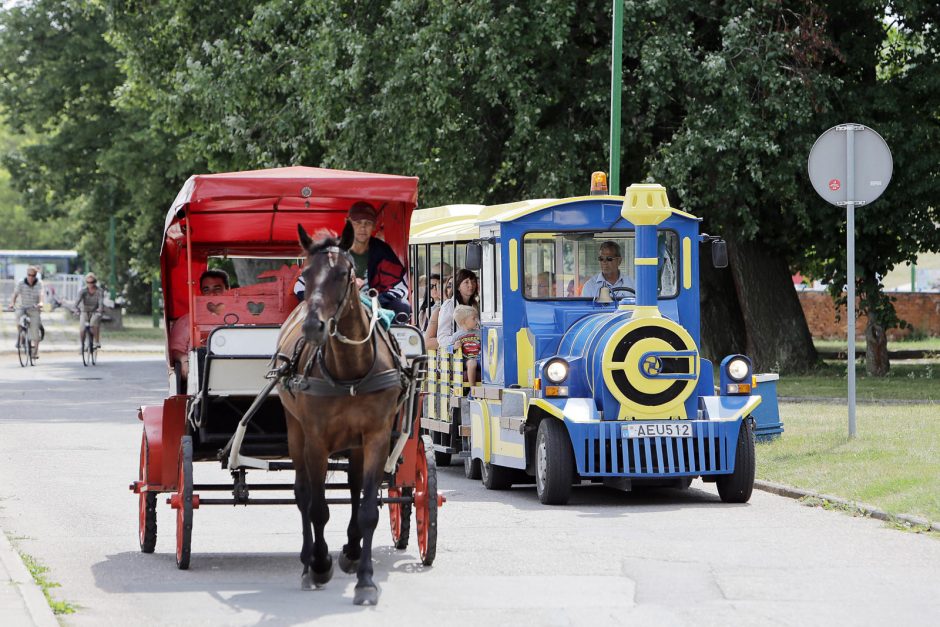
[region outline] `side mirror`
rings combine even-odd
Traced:
[[[714,268],[726,268],[728,264],[727,246],[725,240],[716,239],[711,242],[712,263]]]
[[[465,268],[476,271],[482,269],[482,247],[480,243],[476,242],[469,242],[466,247]]]

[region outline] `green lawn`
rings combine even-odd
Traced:
[[[914,350],[935,351],[940,353],[940,337],[929,337],[917,339],[896,341],[888,341],[888,351],[909,350]],[[828,351],[847,351],[847,342],[843,339],[834,339],[830,340],[820,339],[814,339],[814,344],[817,350]],[[856,342],[856,352],[861,355],[865,353],[866,343],[863,339]]]
[[[844,405],[813,403],[782,403],[780,411],[786,432],[773,442],[757,444],[758,478],[871,504],[894,514],[913,514],[937,522],[940,518],[940,405],[859,405],[857,409],[857,437],[850,441],[847,435],[847,409]]]
[[[142,315],[126,315],[123,319],[124,328],[121,330],[104,330],[102,334],[106,334],[108,339],[118,342],[144,342],[163,343],[165,334],[162,325],[162,319],[160,320],[161,328],[153,328],[151,317]]]
[[[859,400],[916,400],[940,402],[940,361],[931,360],[920,363],[901,361],[893,363],[888,377],[868,377],[863,363],[856,366],[856,395]],[[847,374],[845,362],[827,362],[808,375],[782,375],[778,383],[778,395],[784,397],[804,397],[847,398]]]

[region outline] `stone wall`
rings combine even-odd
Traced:
[[[901,339],[912,332],[934,336],[940,336],[940,293],[933,292],[925,293],[898,292],[890,294],[895,300],[894,305],[899,318],[909,323],[914,329],[891,329],[887,331],[889,340]],[[844,338],[846,329],[845,307],[840,308],[838,320],[831,297],[827,292],[801,291],[798,295],[811,333],[814,338]],[[863,338],[868,317],[860,316],[857,322],[857,336]]]

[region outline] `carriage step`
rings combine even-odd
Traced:
[[[297,503],[294,499],[258,498],[250,498],[245,501],[237,501],[234,499],[224,499],[203,498],[199,499],[199,506],[212,505],[292,505]],[[410,496],[403,497],[388,497],[379,499],[379,503],[414,503],[414,498]],[[351,503],[350,498],[326,498],[326,503],[330,505],[347,504]]]
[[[266,491],[293,490],[296,486],[293,483],[289,484],[250,484],[246,486],[249,491]],[[194,491],[232,491],[235,487],[231,484],[196,484],[192,487]],[[349,489],[349,483],[326,483],[326,489]]]
[[[294,467],[292,462],[270,462],[267,469],[272,471],[293,470]],[[333,471],[347,471],[349,466],[349,462],[328,462],[328,470]]]

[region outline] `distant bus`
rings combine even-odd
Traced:
[[[78,253],[73,250],[0,250],[0,278],[18,280],[25,277],[27,267],[31,265],[39,266],[42,277],[48,277],[59,274],[71,274],[77,272],[78,266]]]

